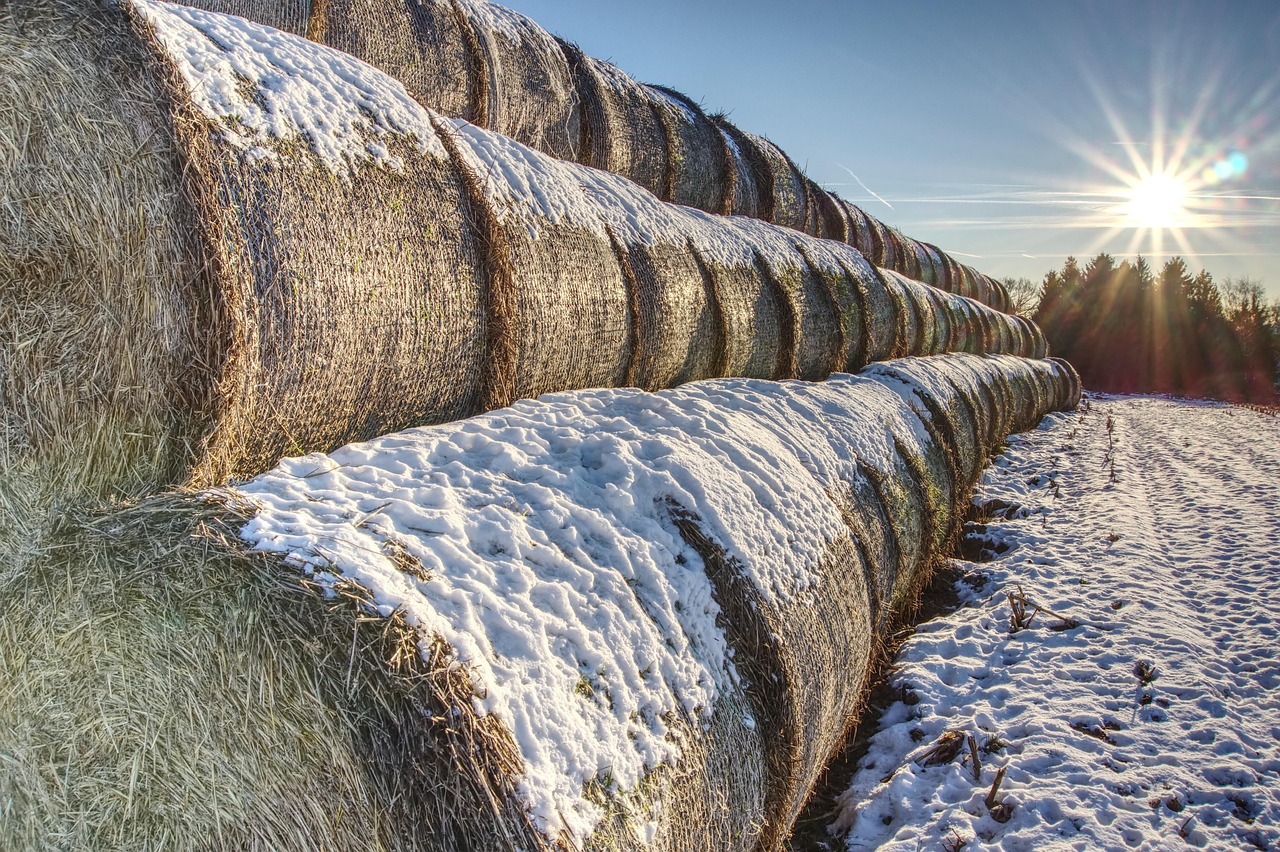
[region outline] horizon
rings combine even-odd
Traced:
[[[1217,280],[1247,278],[1262,283],[1271,299],[1280,298],[1280,109],[1280,78],[1280,8],[1270,2],[1234,2],[1227,11],[1191,2],[1009,6],[991,1],[940,8],[909,2],[886,8],[863,3],[814,2],[779,15],[774,4],[704,0],[693,7],[663,0],[642,7],[616,0],[505,0],[540,25],[645,82],[678,88],[712,112],[724,111],[740,128],[767,136],[787,151],[810,177],[914,238],[929,241],[991,276],[1039,279],[1073,255],[1082,262],[1104,251],[1122,261],[1141,255],[1157,268],[1174,255]]]

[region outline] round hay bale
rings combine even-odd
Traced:
[[[861,252],[867,260],[874,264],[882,251],[877,240],[877,231],[871,223],[871,219],[862,209],[851,203],[840,199],[844,209],[849,216],[851,224],[850,231],[850,243]]]
[[[471,188],[473,208],[483,212],[476,220],[490,250],[491,287],[495,290],[493,319],[504,329],[503,348],[494,347],[484,408],[494,408],[557,390],[625,385],[632,356],[634,325],[633,293],[607,229],[609,206],[619,202],[609,191],[600,191],[596,174],[576,165],[550,159],[516,143],[458,121],[440,137],[449,146]],[[628,183],[612,177],[610,189],[637,194]],[[701,277],[691,273],[691,278],[701,290]]]
[[[959,334],[955,327],[955,320],[948,294],[936,288],[928,288],[925,292],[935,324],[934,345],[927,354],[940,354],[957,351],[956,340]]]
[[[823,378],[840,367],[842,317],[828,285],[814,270],[798,250],[794,235],[768,226],[756,220],[738,218],[727,220],[755,250],[768,276],[785,297],[790,321],[791,349],[789,362],[780,378],[799,378],[812,381]]]
[[[573,76],[580,104],[583,135],[579,163],[626,177],[639,184],[657,196],[669,201],[668,187],[669,142],[666,129],[653,99],[641,85],[611,64],[583,54],[576,46],[560,41]]]
[[[891,357],[897,358],[909,356],[918,351],[920,336],[920,320],[914,300],[908,292],[908,286],[905,282],[909,280],[900,274],[888,268],[880,268],[879,273],[893,302],[895,313],[895,336],[896,344]]]
[[[732,206],[726,205],[724,212],[728,214],[748,216],[770,222],[773,205],[773,190],[772,177],[767,163],[741,130],[728,121],[723,114],[709,116],[721,132],[729,156],[730,178],[733,199]]]
[[[918,242],[913,239],[907,237],[895,228],[885,226],[894,248],[894,269],[905,276],[914,280],[922,280],[922,248]]]
[[[848,272],[860,298],[864,323],[864,364],[889,358],[898,346],[896,305],[880,272],[860,253],[855,256],[851,254],[843,254],[841,262]]]
[[[814,182],[806,179],[810,206],[816,208],[816,231],[814,235],[825,239],[848,244],[850,239],[846,215],[834,196]]]
[[[920,356],[932,354],[938,347],[938,329],[932,301],[927,294],[931,288],[919,282],[903,277],[903,284],[908,297],[911,302],[917,321],[917,331],[914,345],[910,354]]]
[[[180,0],[181,5],[212,12],[234,15],[304,37],[308,35],[309,23],[313,4],[312,0]]]
[[[1080,376],[1072,364],[1068,361],[1059,357],[1051,357],[1047,359],[1057,369],[1059,380],[1064,386],[1063,397],[1060,404],[1062,410],[1073,410],[1078,406],[1083,392]]]
[[[32,140],[6,161],[5,203],[25,214],[6,218],[4,314],[20,319],[29,340],[22,349],[3,349],[4,388],[24,413],[26,432],[7,435],[6,475],[42,478],[64,494],[143,493],[161,483],[218,481],[264,469],[286,453],[331,446],[425,421],[463,417],[477,406],[476,382],[484,370],[483,278],[463,183],[419,108],[398,86],[342,54],[234,18],[150,3],[106,10],[80,0],[39,0],[0,16],[9,103],[0,134]],[[319,93],[332,96],[325,119],[333,133],[316,132],[318,152],[302,140],[315,116],[293,108]],[[321,62],[291,76],[270,62],[270,52],[314,54]],[[377,98],[373,109],[337,84],[340,71],[360,80],[359,98]],[[88,134],[82,115],[99,119]]]
[[[897,271],[898,260],[897,247],[887,227],[875,217],[868,214],[864,214],[870,231],[873,253],[867,258],[880,268]]]
[[[664,123],[669,141],[668,185],[665,197],[675,203],[714,213],[733,212],[734,199],[731,185],[734,168],[729,162],[731,155],[720,130],[706,115],[698,104],[677,91],[657,86],[646,86]]]
[[[454,0],[483,53],[483,68],[488,78],[487,112],[478,124],[559,159],[577,161],[581,140],[581,117],[573,77],[563,51],[552,36],[525,16],[485,0]],[[423,105],[450,115],[457,115],[428,100],[422,100]],[[405,2],[407,14],[418,20],[419,13],[412,2]]]
[[[806,180],[788,156],[772,142],[761,136],[741,131],[738,140],[740,146],[751,150],[747,158],[764,167],[764,173],[757,172],[757,183],[770,188],[768,215],[760,217],[767,221],[799,231],[805,231],[808,217],[808,202]]]
[[[325,0],[315,3],[305,34],[311,39],[344,52],[370,64],[401,82],[415,99],[428,108],[484,126],[489,119],[490,81],[484,51],[472,27],[453,0],[419,0],[410,4],[400,0]],[[272,22],[246,15],[252,20],[268,24]]]
[[[834,371],[855,372],[867,364],[868,340],[865,287],[874,279],[861,280],[851,269],[866,265],[864,258],[848,246],[830,241],[810,238],[796,241],[796,247],[806,264],[819,278],[825,286],[829,301],[833,305],[837,322],[840,342],[834,360]]]
[[[934,246],[928,243],[918,242],[920,248],[921,264],[921,273],[920,280],[935,287],[946,288],[946,266],[943,260],[941,252]]]

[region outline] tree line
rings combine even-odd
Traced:
[[[1144,258],[1120,262],[1103,252],[1081,267],[1075,258],[1068,258],[1061,269],[1048,272],[1037,290],[1027,278],[1006,283],[1015,302],[1014,308],[1038,323],[1050,341],[1052,352],[1073,362],[1088,388],[1112,392],[1156,392],[1275,404],[1278,400],[1277,385],[1280,356],[1280,302],[1268,303],[1261,285],[1248,279],[1226,279],[1220,286],[1206,270],[1193,275],[1184,260],[1174,256],[1156,273]]]

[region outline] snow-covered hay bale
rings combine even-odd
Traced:
[[[411,6],[400,0],[314,0],[307,37],[361,59],[400,81],[415,99],[441,113],[483,124],[488,119],[489,81],[482,66],[483,56],[480,43],[459,8],[450,0],[416,0]],[[209,9],[220,12],[223,0],[202,0]],[[271,23],[245,14],[250,20]]]
[[[805,231],[808,214],[808,198],[806,180],[792,161],[784,152],[768,139],[751,133],[743,132],[741,137],[745,144],[753,150],[752,161],[764,168],[757,173],[757,182],[763,188],[762,197],[767,214],[762,213],[762,218],[770,222],[799,231]]]
[[[37,467],[73,490],[138,490],[191,475],[204,482],[267,467],[283,454],[472,412],[484,362],[483,284],[462,181],[421,110],[397,84],[348,57],[239,19],[147,3],[123,9],[72,0],[41,0],[0,9],[0,75],[7,94],[0,130],[14,156],[5,157],[4,205],[18,214],[3,217],[1,314],[21,338],[0,348],[6,416],[4,476]],[[291,63],[304,61],[309,68],[290,75]],[[326,100],[322,114],[307,104]]]
[[[606,193],[596,193],[582,182],[595,176],[582,166],[558,161],[464,122],[451,122],[440,140],[451,149],[472,189],[477,228],[489,252],[491,349],[485,409],[552,391],[624,385],[633,353],[631,292],[608,229],[607,207],[614,200]],[[623,184],[621,189],[643,195],[638,189]],[[649,204],[661,211],[663,206],[653,198]]]
[[[769,221],[773,202],[773,183],[769,165],[759,148],[752,143],[747,134],[728,121],[723,114],[709,116],[721,132],[726,144],[730,157],[727,164],[731,171],[730,182],[733,189],[733,204],[723,212],[730,214],[749,216]]]
[[[575,87],[581,106],[583,139],[578,162],[623,176],[637,183],[658,197],[664,197],[667,187],[668,148],[667,133],[654,101],[643,86],[611,64],[586,55],[573,44],[561,43],[575,80]]]
[[[101,514],[68,516],[51,532],[40,557],[0,583],[0,798],[11,804],[0,821],[0,845],[10,848],[328,849],[751,849],[779,847],[855,713],[876,645],[954,530],[977,468],[1005,435],[976,433],[976,388],[1062,375],[1052,362],[956,355],[900,361],[818,383],[721,380],[648,395],[633,388],[558,394],[457,423],[410,430],[323,454],[295,458],[232,490],[152,498]],[[1015,414],[1029,424],[1046,411],[1026,409]]]
[[[1071,410],[1078,406],[1083,393],[1082,383],[1078,373],[1072,364],[1064,359],[1057,357],[1050,357],[1048,360],[1055,365],[1065,383],[1064,395],[1060,402],[1061,410]]]
[[[323,10],[329,2],[342,2],[342,0],[279,0],[182,0],[182,5],[209,11],[239,16],[249,20],[302,36],[308,36],[313,4]]]
[[[666,129],[668,144],[667,185],[662,196],[672,202],[715,213],[735,212],[732,208],[731,171],[737,167],[729,163],[731,154],[718,128],[695,101],[675,90],[656,86],[645,86]]]
[[[824,190],[812,180],[805,178],[809,207],[807,232],[825,239],[849,244],[849,225],[842,208],[832,194]]]
[[[486,111],[481,126],[557,158],[577,160],[581,144],[581,116],[573,75],[559,43],[546,31],[523,15],[484,0],[454,0],[473,33],[483,59],[476,64],[486,77]],[[428,108],[451,115],[430,101],[422,100]],[[413,3],[400,0],[400,4],[412,11]]]

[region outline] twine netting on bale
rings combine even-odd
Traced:
[[[574,78],[563,51],[557,41],[544,30],[522,15],[484,0],[455,0],[482,51],[482,66],[487,76],[487,113],[480,125],[559,159],[577,160],[580,152],[582,119],[575,90]],[[424,105],[449,115],[455,115],[425,100]]]
[[[945,349],[918,285],[876,272],[854,248],[752,220],[720,217],[662,202],[623,178],[543,155],[477,127],[429,114],[394,80],[342,53],[238,19],[144,0],[103,11],[89,0],[42,0],[35,12],[6,10],[0,20],[10,51],[2,56],[12,102],[0,128],[21,156],[7,163],[6,204],[20,210],[1,256],[15,282],[0,294],[9,340],[0,352],[6,408],[0,509],[41,502],[37,494],[136,494],[164,484],[207,484],[259,473],[284,455],[320,450],[412,425],[449,420],[549,391],[630,383],[651,388],[719,375],[817,378],[892,354],[924,354]],[[965,301],[974,323],[993,324],[1002,315]],[[86,131],[78,112],[104,120]]]
[[[414,98],[444,114],[482,123],[488,118],[489,83],[479,43],[459,8],[450,0],[334,0],[313,1],[314,6],[307,37],[354,56],[400,81]],[[222,12],[218,0],[204,0],[205,5]]]
[[[308,36],[313,4],[322,8],[330,0],[182,0],[182,5],[209,11],[239,16],[249,20],[302,36]]]
[[[184,5],[237,14],[259,22],[288,29],[347,52],[400,79],[425,107],[507,135],[544,153],[605,169],[641,184],[660,197],[710,212],[748,215],[818,236],[857,245],[871,261],[917,280],[977,298],[999,310],[1008,310],[1009,301],[1001,286],[989,279],[970,290],[953,290],[964,282],[946,274],[946,266],[959,264],[939,250],[885,229],[884,224],[858,211],[879,234],[870,252],[866,233],[850,224],[850,204],[804,176],[786,153],[762,137],[737,130],[720,116],[710,119],[688,97],[662,88],[640,84],[613,66],[584,55],[577,47],[555,38],[523,15],[483,0],[180,0]],[[712,133],[711,123],[718,125],[722,140]]]
[[[675,203],[694,207],[707,212],[732,213],[734,202],[729,157],[733,157],[719,129],[696,103],[682,93],[664,87],[646,86],[665,128],[668,141],[667,185],[662,196]]]
[[[150,498],[132,507],[63,519],[37,560],[4,581],[0,652],[0,796],[15,805],[0,815],[0,844],[7,848],[326,849],[778,849],[857,710],[872,656],[893,611],[912,597],[956,526],[981,462],[1006,435],[979,431],[977,388],[1042,381],[1069,392],[1070,377],[1054,362],[951,355],[893,362],[819,383],[719,380],[652,394],[626,389],[556,394],[464,421],[394,434],[325,454],[294,458],[234,490]],[[1040,397],[1022,393],[1014,418],[1030,426],[1048,411]]]

